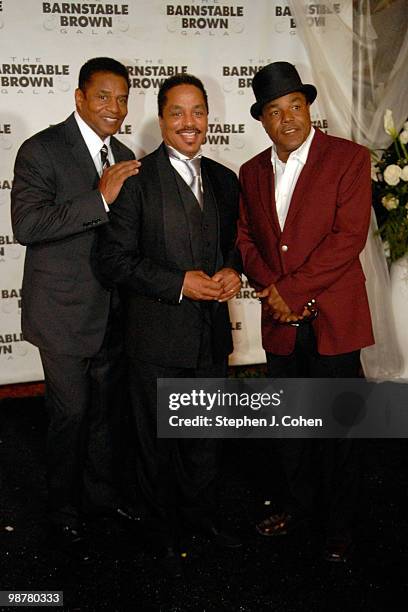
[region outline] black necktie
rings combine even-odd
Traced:
[[[108,157],[108,148],[106,144],[104,144],[101,149],[100,152],[101,162],[102,172],[103,174],[104,170],[110,166],[110,163]]]

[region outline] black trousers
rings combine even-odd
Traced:
[[[328,531],[332,533],[347,530],[351,527],[356,507],[359,482],[355,442],[348,439],[278,439],[276,443],[286,477],[287,487],[285,504],[288,510],[294,514],[311,515],[324,522]],[[267,353],[267,375],[272,378],[310,378],[354,378],[360,375],[360,351],[328,356],[318,354],[316,346],[316,342],[312,326],[307,324],[298,327],[294,352],[286,356]]]
[[[199,360],[195,368],[164,367],[137,359],[133,356],[129,356],[129,383],[131,400],[138,440],[138,481],[147,506],[147,511],[151,520],[153,536],[157,536],[161,544],[172,545],[187,524],[192,527],[204,527],[213,521],[216,503],[217,447],[217,439],[157,439],[157,378],[204,378],[225,377],[227,373],[227,357],[218,363],[213,363],[208,347],[202,345]]]
[[[99,512],[117,505],[119,500],[114,484],[114,468],[118,471],[119,467],[114,460],[121,443],[114,437],[119,435],[121,409],[125,400],[124,391],[124,358],[119,321],[110,320],[102,346],[94,356],[86,358],[57,354],[41,349],[40,353],[45,376],[46,394],[46,403],[49,419],[47,442],[48,515],[51,522],[77,527],[81,513]]]

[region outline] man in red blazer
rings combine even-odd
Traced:
[[[256,101],[251,108],[251,115],[261,122],[273,145],[244,164],[240,174],[242,190],[238,242],[246,274],[262,301],[262,335],[269,377],[358,377],[360,369],[360,348],[374,343],[364,277],[358,256],[365,244],[369,225],[371,201],[370,156],[365,148],[347,140],[326,135],[311,125],[310,106],[318,93],[313,85],[303,84],[294,66],[286,62],[275,62],[264,67],[254,76],[253,85]],[[288,486],[289,496],[285,513],[270,516],[257,525],[258,532],[266,536],[285,534],[307,517],[317,516],[316,491],[324,479],[327,494],[323,512],[327,522],[326,559],[334,561],[345,560],[351,543],[350,528],[356,484],[352,445],[349,440],[326,440],[322,442],[305,440],[279,440],[279,447]],[[319,478],[313,466],[313,456],[319,443],[319,465],[325,464],[325,478]]]

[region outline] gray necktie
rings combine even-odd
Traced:
[[[103,174],[104,170],[110,166],[110,163],[108,157],[108,148],[106,144],[104,144],[101,149],[100,152],[101,162],[102,172]]]
[[[190,178],[189,185],[193,192],[199,204],[201,209],[203,209],[203,197],[201,185],[201,158],[196,158],[194,159],[188,159],[184,161],[190,173]]]

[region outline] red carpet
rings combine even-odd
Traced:
[[[44,382],[33,382],[31,383],[22,383],[10,385],[4,385],[0,386],[0,399],[11,398],[15,398],[32,397],[44,395]]]

